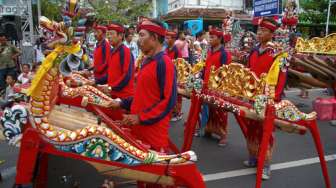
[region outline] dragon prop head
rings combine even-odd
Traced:
[[[58,44],[65,44],[67,43],[69,38],[67,32],[68,34],[68,29],[64,23],[64,22],[57,23],[59,22],[49,20],[47,17],[42,16],[39,21],[40,27],[44,29],[49,35],[48,40],[45,41],[45,42],[49,48],[56,48],[54,47]]]
[[[42,83],[44,77],[49,70],[58,64],[54,62],[60,62],[59,69],[58,69],[63,75],[67,76],[71,74],[71,71],[80,69],[84,66],[83,61],[87,61],[88,57],[84,54],[84,50],[82,48],[83,43],[81,43],[86,33],[86,26],[90,23],[89,16],[84,17],[74,18],[78,13],[79,9],[79,5],[77,0],[67,0],[62,16],[63,20],[60,22],[52,21],[46,17],[42,16],[39,21],[40,27],[47,31],[50,35],[45,38],[49,39],[45,42],[48,47],[53,50],[45,59],[36,74],[33,80],[30,88],[28,89],[27,94],[33,96],[37,96],[41,93],[43,84]],[[58,59],[61,61],[56,61],[57,58],[64,55],[66,55],[64,59]]]
[[[79,5],[78,0],[67,0],[64,8],[61,22],[57,22],[52,20],[50,20],[46,17],[42,16],[39,21],[40,27],[45,30],[48,35],[49,36],[45,37],[49,39],[45,43],[49,48],[54,49],[58,45],[69,45],[72,43],[77,43],[78,41],[82,41],[86,33],[86,27],[87,21],[86,14],[77,19],[79,10]]]
[[[73,17],[77,15],[80,7],[79,8],[79,4],[78,0],[67,0],[65,4],[64,11],[63,10],[64,15],[71,17]]]

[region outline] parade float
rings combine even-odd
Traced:
[[[22,104],[17,104],[5,110],[1,118],[2,132],[9,143],[21,146],[17,164],[17,172],[15,182],[15,187],[46,187],[47,179],[48,155],[50,154],[83,161],[91,165],[104,175],[116,176],[137,181],[173,186],[190,187],[194,188],[205,187],[202,177],[195,164],[197,159],[196,154],[192,151],[171,155],[159,153],[152,150],[131,135],[127,128],[120,124],[121,111],[113,111],[106,108],[106,104],[113,99],[96,88],[85,84],[87,79],[79,75],[69,73],[77,69],[84,57],[79,37],[85,32],[85,20],[79,18],[80,26],[75,27],[71,20],[76,16],[79,9],[77,0],[67,0],[62,22],[49,21],[45,16],[40,19],[40,26],[52,32],[53,36],[48,42],[48,46],[54,50],[46,58],[36,73],[31,85],[25,92],[30,98],[29,102]]]
[[[336,43],[335,45],[336,37],[336,32],[323,38],[314,38],[306,40],[302,38],[298,38],[295,47],[296,53],[291,61],[291,65],[295,68],[296,67],[301,67],[305,73],[309,73],[309,75],[305,74],[294,69],[290,69],[290,72],[297,80],[303,87],[310,88],[314,87],[325,88],[331,88],[336,89],[335,83],[336,81]]]
[[[208,104],[232,113],[241,129],[244,136],[246,137],[247,126],[246,119],[255,120],[263,122],[263,135],[262,142],[259,148],[259,153],[257,165],[256,188],[260,188],[262,184],[261,177],[267,150],[270,138],[273,131],[278,130],[287,133],[302,135],[309,131],[312,135],[319,158],[326,187],[331,187],[322,144],[317,123],[317,112],[305,113],[300,111],[291,101],[287,100],[275,101],[275,88],[278,80],[278,76],[281,71],[289,71],[286,73],[291,74],[292,66],[289,61],[298,56],[288,42],[288,33],[289,29],[294,29],[297,23],[297,18],[292,14],[287,14],[284,18],[285,22],[289,28],[283,28],[277,33],[275,42],[271,44],[275,49],[274,62],[268,73],[263,75],[259,78],[241,63],[232,63],[228,65],[224,65],[216,70],[213,68],[210,74],[208,85],[204,86],[202,82],[201,72],[204,64],[200,63],[195,66],[191,66],[182,60],[175,60],[178,74],[179,93],[190,98],[191,102],[188,119],[185,124],[184,141],[181,151],[187,151],[191,148],[196,126],[199,121],[199,116],[202,104]],[[305,47],[310,43],[300,39],[297,45],[297,49],[301,48],[305,50],[312,49]],[[329,46],[334,44],[328,42],[329,45],[323,44],[322,45],[329,50],[333,49]],[[335,74],[329,69],[329,76]],[[293,10],[288,4],[287,9],[291,11]],[[326,71],[327,62],[322,68]],[[244,44],[243,48],[249,46]],[[236,58],[236,61],[240,59],[245,58]],[[323,81],[315,81],[319,83]],[[326,83],[322,86],[326,87]]]
[[[246,118],[263,122],[264,132],[258,160],[256,187],[261,187],[261,180],[262,170],[268,145],[271,134],[275,129],[283,132],[303,135],[309,130],[314,141],[317,152],[319,156],[323,175],[325,179],[326,187],[330,188],[330,182],[322,145],[317,123],[317,117],[315,112],[307,113],[301,112],[290,100],[283,100],[279,102],[274,102],[274,92],[277,81],[277,76],[271,75],[278,75],[284,65],[287,54],[282,52],[277,57],[269,73],[257,78],[255,74],[241,64],[233,63],[228,65],[224,65],[219,69],[211,71],[209,83],[205,90],[202,86],[202,81],[199,75],[201,64],[193,68],[188,64],[181,60],[176,62],[178,71],[179,91],[180,94],[191,98],[191,104],[188,118],[186,122],[182,151],[188,151],[191,147],[196,125],[198,121],[202,103],[209,104],[233,113],[245,137],[246,135]]]

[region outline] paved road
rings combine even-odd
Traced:
[[[206,138],[195,138],[192,149],[197,153],[199,160],[197,164],[200,170],[205,176],[207,180],[212,179],[211,181],[206,181],[207,187],[212,188],[247,188],[254,187],[255,181],[255,175],[243,166],[242,162],[247,156],[246,145],[241,132],[237,124],[231,115],[229,118],[229,144],[223,148],[216,146],[216,139]],[[277,170],[273,170],[271,180],[263,182],[263,187],[272,188],[289,188],[293,187],[316,188],[321,188],[325,187],[323,181],[320,166],[314,158],[317,157],[310,133],[303,136],[278,132],[276,134],[276,146],[273,159],[273,163]],[[49,163],[49,179],[48,184],[50,188],[70,187],[75,182],[79,182],[81,188],[94,188],[98,187],[105,177],[97,174],[93,168],[82,162],[51,156]],[[329,160],[328,167],[332,183],[332,187],[336,187],[336,145],[335,141],[336,135],[336,127],[331,125],[327,122],[320,122],[319,126],[324,147]],[[5,159],[6,163],[0,166],[0,171],[15,164],[15,159],[18,153],[17,149],[11,147],[7,147],[5,143],[0,142],[0,159]],[[289,92],[286,96],[300,106],[304,104],[300,109],[307,112],[311,110],[311,100],[318,96],[324,96],[321,91],[313,91],[309,99],[304,100],[297,97],[295,92]],[[183,140],[183,123],[180,122],[172,124],[170,134],[174,142],[180,146]],[[11,178],[0,184],[0,187],[6,188],[11,186],[14,180]],[[188,109],[188,101],[184,100],[184,111],[186,116]],[[65,184],[62,180],[62,176],[66,176],[68,181]],[[122,185],[121,187],[136,187],[133,185]]]

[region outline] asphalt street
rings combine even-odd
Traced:
[[[242,162],[247,159],[247,155],[246,144],[240,129],[232,115],[229,116],[229,128],[228,145],[225,147],[218,147],[216,143],[217,139],[195,137],[192,148],[197,153],[199,170],[205,175],[206,185],[210,188],[250,188],[255,186],[255,175],[253,170],[244,167]],[[275,169],[272,173],[271,179],[263,182],[263,187],[270,188],[321,188],[325,187],[319,163],[316,159],[317,155],[311,135],[308,133],[303,136],[281,132],[275,132],[276,144],[273,158],[273,162]],[[48,187],[53,188],[67,188],[73,187],[73,184],[78,184],[82,188],[95,188],[100,186],[105,178],[99,174],[89,165],[80,161],[65,159],[60,157],[50,156],[49,160],[48,183]],[[336,126],[332,126],[329,122],[319,121],[318,123],[326,156],[328,156],[328,168],[332,186],[336,188]],[[310,91],[310,99],[302,99],[297,96],[298,91],[291,91],[287,92],[287,98],[297,104],[302,111],[308,112],[312,110],[312,100],[318,97],[327,97],[321,90]],[[0,142],[0,160],[5,160],[5,163],[0,164],[0,170],[6,169],[15,165],[19,149],[8,146],[5,142]],[[171,124],[170,135],[173,141],[180,147],[183,141],[183,121]],[[0,183],[0,188],[9,188],[13,185],[14,179],[14,175]],[[183,108],[185,119],[188,113],[189,107],[189,101],[184,99]],[[118,187],[136,187],[132,184],[118,185]]]

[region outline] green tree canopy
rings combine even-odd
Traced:
[[[300,7],[303,11],[299,14],[299,18],[300,22],[306,22],[318,24],[322,24],[326,23],[327,19],[328,6],[329,0],[300,0]],[[334,3],[331,7],[330,21],[332,22],[336,22],[336,3]]]
[[[150,3],[147,1],[144,3],[136,3],[136,1],[130,0],[89,0],[89,2],[94,9],[96,13],[96,18],[102,22],[116,21],[122,24],[129,24],[134,23],[136,22],[138,17],[141,16],[148,16],[152,8]]]
[[[41,4],[41,15],[44,16],[45,16],[52,20],[61,21],[62,19],[62,11],[64,6],[65,0],[55,0],[51,1],[49,0],[40,0]]]

